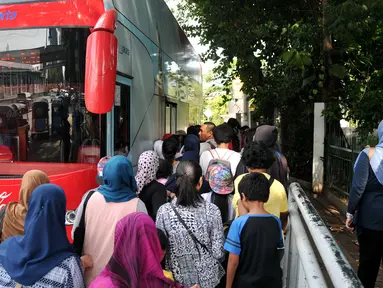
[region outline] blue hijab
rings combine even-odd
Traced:
[[[32,286],[54,268],[70,256],[76,256],[66,234],[65,220],[66,206],[66,198],[63,189],[56,185],[50,184],[44,184],[37,187],[32,194],[29,203],[29,208],[26,215],[24,230],[24,236],[17,236],[6,239],[0,246],[0,262],[11,278],[15,281],[25,286]]]
[[[381,121],[378,127],[378,132],[379,144],[375,146],[375,151],[370,161],[370,164],[373,171],[379,183],[383,185],[383,121]],[[366,148],[361,152],[364,153],[369,154],[370,148]],[[359,156],[357,160],[356,159],[355,166],[357,162],[358,162]]]
[[[184,160],[191,160],[196,162],[199,163],[200,144],[200,140],[198,136],[191,134],[190,134],[185,138],[184,145],[184,151],[185,151],[181,159]]]
[[[126,202],[132,199],[137,197],[136,193],[137,189],[133,168],[131,162],[124,156],[118,155],[120,156],[115,156],[109,159],[105,166],[103,170],[103,175],[104,185],[100,186],[98,190],[104,197],[106,202],[116,202],[114,203]]]

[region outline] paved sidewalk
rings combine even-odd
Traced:
[[[327,225],[336,240],[343,251],[345,255],[356,272],[358,268],[358,257],[359,249],[355,242],[357,238],[356,235],[349,232],[344,228],[344,224],[345,220],[344,218],[335,207],[330,204],[325,197],[320,196],[316,199],[312,199],[313,203],[323,220]],[[381,266],[380,270],[376,284],[375,288],[383,288],[383,267]]]

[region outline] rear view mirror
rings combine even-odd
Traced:
[[[116,26],[116,10],[107,10],[100,18],[92,30],[92,32],[87,41],[86,61],[85,82],[85,102],[87,110],[95,114],[103,114],[108,112],[113,108],[116,82],[117,52],[117,39],[114,33]]]

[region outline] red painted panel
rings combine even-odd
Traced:
[[[5,16],[0,22],[0,29],[22,28],[39,27],[68,26],[81,26],[90,27],[94,26],[104,11],[103,0],[63,0],[65,1],[51,2],[44,2],[24,4],[20,4],[0,5],[0,13]]]
[[[97,169],[95,165],[83,164],[71,164],[49,163],[21,163],[1,163],[0,168],[0,174],[5,175],[22,175],[27,171],[34,169],[38,169],[43,171],[48,174],[51,183],[56,184],[63,188],[66,194],[67,200],[67,210],[75,210],[81,201],[83,194],[89,190],[97,187],[96,180]],[[15,179],[0,179],[0,209],[6,204],[12,201],[17,201],[21,182],[21,178]],[[68,238],[71,239],[70,234],[72,226],[67,226],[67,232]]]

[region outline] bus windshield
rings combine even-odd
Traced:
[[[84,98],[84,89],[86,40],[90,33],[89,29],[83,28],[46,28],[38,29],[0,30],[0,161],[58,162],[65,163],[96,163],[100,157],[100,116],[88,112],[85,107]],[[27,1],[11,1],[11,3]]]

